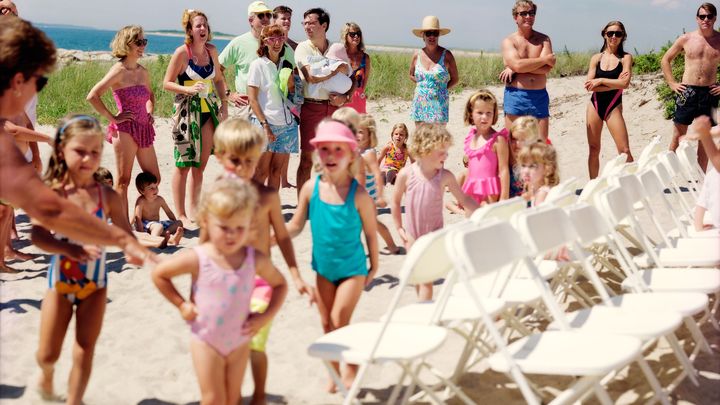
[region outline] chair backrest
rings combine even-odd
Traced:
[[[678,148],[677,147],[676,152],[683,166],[687,168],[689,173],[693,176],[695,181],[702,182],[704,176],[704,172],[700,166],[697,162],[696,155],[696,148],[688,141],[681,141]]]
[[[514,213],[526,209],[527,205],[527,201],[520,196],[485,205],[473,212],[470,220],[476,224],[479,224],[485,220],[492,219],[509,220]]]
[[[624,191],[616,186],[612,186],[600,193],[598,199],[600,210],[604,213],[605,217],[609,219],[613,225],[617,225],[627,218],[631,217],[633,213],[633,206],[628,200]]]
[[[639,170],[639,166],[637,162],[630,162],[628,163],[624,163],[616,166],[606,177],[622,175],[627,174],[631,174],[635,173]]]
[[[549,193],[544,202],[545,204],[549,204],[560,207],[565,207],[573,204],[577,201],[577,197],[574,191],[566,191],[560,194],[556,193],[552,195]],[[551,191],[555,189],[553,188]]]
[[[596,195],[603,190],[608,187],[608,179],[603,177],[599,177],[589,181],[583,188],[581,193],[578,198],[578,201],[586,202],[590,204],[594,204],[596,202],[594,200]]]
[[[653,165],[639,173],[637,175],[643,187],[648,198],[654,198],[660,200],[664,209],[671,217],[675,226],[683,238],[688,236],[687,230],[681,219],[681,214],[675,210],[669,200],[669,196],[665,194],[663,185],[661,183],[657,172],[653,170]],[[658,162],[654,165],[663,165]]]
[[[441,229],[424,235],[417,239],[407,254],[399,273],[400,280],[405,280],[407,284],[414,285],[433,282],[446,276],[454,267],[446,249],[445,239],[450,231],[455,228],[467,225],[467,221],[463,223],[447,226]]]
[[[650,141],[643,149],[637,161],[638,161],[639,167],[642,168],[649,164],[663,148],[662,143],[662,139],[660,135],[655,135]]]
[[[627,160],[627,154],[622,153],[607,162],[600,172],[600,177],[605,177],[613,172],[617,166],[624,164]]]
[[[621,176],[616,177],[611,180],[611,184],[619,186],[625,192],[629,199],[632,204],[642,201],[645,196],[644,189],[637,176],[630,174],[626,174]]]
[[[590,245],[609,234],[611,230],[608,224],[602,216],[597,208],[591,205],[584,203],[577,203],[577,204],[567,207],[566,211],[571,221],[574,225],[581,244],[586,246]]]
[[[674,177],[681,175],[682,169],[680,162],[677,156],[674,152],[670,151],[664,151],[658,154],[658,158],[662,163],[666,165],[669,170],[671,175]]]

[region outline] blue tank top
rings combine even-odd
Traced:
[[[362,222],[354,201],[358,183],[353,179],[344,204],[339,205],[326,203],[321,200],[319,190],[320,178],[317,177],[309,205],[309,215],[313,240],[312,255],[312,268],[319,273],[332,281],[367,272],[366,258],[365,251],[361,242]]]

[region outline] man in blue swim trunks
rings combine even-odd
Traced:
[[[518,29],[503,40],[501,45],[503,60],[506,67],[500,74],[500,80],[506,83],[503,101],[503,109],[505,117],[505,126],[509,129],[515,119],[528,115],[536,117],[539,121],[540,127],[540,135],[546,140],[548,136],[549,122],[549,98],[546,89],[547,74],[554,66],[556,61],[549,36],[533,30],[537,6],[530,0],[517,0],[512,10],[512,14]]]

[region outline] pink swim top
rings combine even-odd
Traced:
[[[116,124],[109,124],[108,129],[107,140],[112,144],[112,138],[118,132],[128,133],[133,139],[139,148],[146,148],[152,146],[154,142],[155,134],[154,128],[150,120],[150,116],[147,112],[146,108],[146,104],[150,97],[148,89],[143,85],[136,85],[119,89],[113,91],[113,96],[116,102],[119,112],[129,111],[134,113],[133,119]]]
[[[479,148],[475,149],[471,149],[472,141],[476,134],[476,129],[474,126],[465,138],[464,145],[464,152],[468,158],[468,173],[467,178],[462,187],[463,192],[471,197],[480,203],[486,200],[488,196],[500,194],[501,190],[500,180],[498,174],[498,159],[497,154],[493,151],[493,147],[499,136],[507,138],[508,134],[506,129],[497,132]]]
[[[251,295],[255,284],[255,250],[251,247],[246,247],[246,257],[242,265],[236,269],[225,269],[216,264],[207,254],[202,246],[197,246],[193,248],[198,255],[199,265],[199,270],[197,278],[192,284],[193,300],[198,312],[196,319],[190,323],[193,336],[211,346],[223,356],[227,356],[234,350],[243,344],[249,341],[250,337],[241,333],[242,328],[249,315]]]
[[[417,162],[408,166],[409,172],[405,195],[405,229],[414,239],[443,227],[443,196],[444,192],[441,186],[441,181],[443,169],[439,170],[432,178],[428,179],[422,174]]]

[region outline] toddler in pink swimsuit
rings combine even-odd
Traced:
[[[443,227],[443,196],[445,187],[464,205],[468,217],[479,205],[471,198],[463,193],[453,174],[443,167],[448,155],[448,150],[452,142],[452,136],[443,125],[428,124],[419,126],[408,143],[408,150],[415,162],[402,168],[397,176],[391,208],[392,217],[401,239],[408,251],[417,238]],[[416,286],[419,301],[427,301],[432,299],[432,283]],[[401,205],[404,196],[405,216],[403,220]]]
[[[471,96],[466,104],[464,119],[465,123],[472,126],[464,142],[464,152],[468,159],[468,172],[467,177],[462,187],[463,192],[479,203],[491,203],[503,199],[507,199],[509,195],[509,170],[508,161],[509,157],[508,136],[508,131],[504,129],[497,133],[492,126],[497,122],[497,102],[492,93],[487,90],[480,90]]]
[[[250,184],[230,179],[218,180],[202,197],[198,213],[201,230],[200,245],[192,249],[187,249],[158,264],[152,273],[153,281],[163,295],[178,308],[183,318],[190,323],[192,332],[191,349],[204,403],[210,398],[218,399],[222,403],[238,403],[241,398],[241,386],[250,351],[249,339],[273,318],[281,306],[287,292],[287,287],[284,278],[274,267],[267,256],[248,245],[250,224],[258,203],[257,191]],[[267,309],[262,313],[251,313],[251,300],[256,274],[265,280],[273,292]],[[172,278],[189,273],[192,277],[192,291],[189,301],[179,294],[172,282]]]

